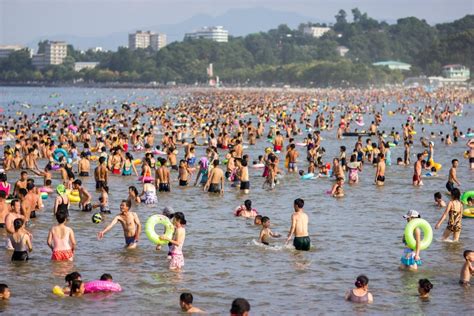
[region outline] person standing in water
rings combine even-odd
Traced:
[[[73,261],[74,253],[76,246],[76,242],[73,230],[66,226],[66,221],[68,217],[67,213],[63,211],[59,211],[55,214],[58,224],[52,227],[49,232],[48,236],[47,245],[51,248],[52,252],[51,260],[56,261]]]
[[[386,165],[385,161],[385,157],[383,153],[379,153],[378,156],[376,171],[375,178],[375,184],[379,186],[383,186],[385,181],[385,169]]]
[[[309,223],[308,215],[303,211],[304,204],[304,200],[300,198],[294,200],[294,212],[291,218],[291,226],[288,234],[287,241],[288,244],[294,234],[293,244],[296,250],[310,251],[310,238],[308,232],[308,221]]]
[[[400,260],[401,262],[400,269],[418,270],[416,269],[423,264],[420,256],[421,233],[420,228],[416,227],[413,233],[415,238],[416,245],[414,249],[409,248],[407,244],[404,235],[402,240],[405,245],[404,253]],[[415,210],[410,210],[407,214],[403,216],[407,221],[407,223],[416,218],[421,218],[421,215]]]
[[[356,288],[350,290],[346,293],[345,298],[348,302],[349,301],[356,303],[373,303],[373,298],[372,294],[368,291],[368,287],[369,279],[364,275],[359,275],[356,280],[355,284]]]
[[[159,238],[168,241],[171,245],[170,250],[171,258],[169,264],[169,269],[177,271],[181,270],[184,265],[184,258],[182,250],[184,243],[186,234],[184,226],[186,225],[186,220],[184,214],[181,212],[177,212],[173,214],[173,223],[175,227],[173,238],[167,238],[164,234]]]
[[[459,189],[455,188],[451,191],[451,200],[448,204],[442,216],[436,224],[435,229],[438,229],[448,215],[448,224],[442,236],[442,240],[446,241],[452,232],[453,236],[453,241],[458,241],[462,227],[462,219],[463,207],[462,203],[460,199],[461,194]]]
[[[451,195],[455,187],[454,186],[455,183],[459,186],[462,184],[458,181],[457,176],[456,170],[458,165],[458,161],[457,159],[453,159],[452,162],[452,166],[449,171],[449,174],[448,181],[446,184],[446,188]]]
[[[103,230],[98,233],[98,238],[99,240],[103,238],[106,232],[108,232],[113,226],[119,222],[121,222],[124,233],[126,248],[131,249],[136,248],[136,244],[139,240],[139,238],[141,231],[141,224],[137,214],[134,212],[130,212],[131,202],[123,199],[120,205],[120,209],[121,213],[115,217],[111,223]]]

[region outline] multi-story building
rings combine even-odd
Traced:
[[[19,45],[0,45],[0,59],[2,58],[6,58],[12,53],[23,49],[27,49],[26,47]]]
[[[452,64],[448,65],[444,65],[442,71],[443,77],[450,79],[455,79],[463,81],[468,80],[470,77],[470,72],[469,68],[459,64]]]
[[[226,30],[221,26],[215,26],[211,27],[204,27],[200,29],[190,33],[185,33],[185,38],[196,39],[206,39],[211,40],[217,42],[228,42],[228,31]]]
[[[153,50],[157,51],[166,46],[167,42],[167,39],[166,34],[162,34],[160,33],[156,34],[152,33],[150,36],[150,46]]]
[[[74,70],[77,72],[81,71],[83,69],[92,69],[96,68],[99,64],[99,62],[75,62],[74,65]]]
[[[393,61],[389,60],[390,61],[383,61],[372,63],[373,66],[386,67],[387,67],[391,70],[395,70],[408,71],[411,69],[411,65],[409,64],[397,61]]]
[[[154,50],[158,50],[166,46],[166,35],[162,34],[156,33],[149,31],[144,32],[139,30],[134,33],[129,34],[129,49],[135,50],[140,48],[144,49],[150,47]]]
[[[306,25],[303,29],[303,33],[307,35],[309,35],[316,38],[319,38],[332,29],[328,27],[327,27],[307,26]]]
[[[48,65],[58,65],[62,64],[64,60],[67,56],[67,43],[63,41],[46,41],[44,48],[44,53],[36,54],[32,56],[32,65],[38,68],[42,68]]]

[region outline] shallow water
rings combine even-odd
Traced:
[[[434,226],[442,211],[433,206],[433,192],[444,192],[449,163],[452,158],[460,158],[459,175],[462,190],[474,189],[474,172],[468,170],[467,161],[461,157],[465,147],[465,139],[447,148],[437,138],[435,160],[443,164],[440,178],[425,179],[423,187],[413,188],[411,184],[412,167],[392,166],[387,168],[385,188],[373,186],[374,168],[365,164],[359,185],[346,185],[346,196],[340,200],[325,195],[333,182],[328,179],[302,181],[295,175],[286,175],[274,191],[262,190],[261,170],[251,169],[251,193],[246,197],[227,184],[224,198],[209,195],[194,187],[182,189],[175,184],[171,194],[160,194],[158,206],[144,206],[135,209],[144,225],[147,218],[167,205],[185,213],[188,223],[186,228],[187,236],[184,248],[185,268],[181,274],[168,271],[165,249],[158,253],[143,233],[137,250],[124,250],[122,230],[118,225],[99,242],[95,234],[113,219],[109,214],[101,224],[92,224],[89,214],[71,210],[70,225],[75,232],[78,245],[74,263],[54,263],[50,261],[50,251],[46,244],[47,231],[53,223],[52,210],[53,198],[46,200],[45,209],[34,222],[32,229],[34,250],[27,264],[11,264],[11,253],[0,248],[1,275],[0,281],[8,284],[12,292],[10,303],[0,303],[0,312],[31,314],[117,314],[134,313],[167,315],[180,313],[178,302],[180,292],[193,292],[195,305],[213,314],[227,314],[232,300],[237,297],[245,297],[250,301],[253,315],[380,314],[470,314],[474,308],[474,295],[472,289],[463,289],[457,284],[462,263],[462,250],[474,247],[474,219],[464,219],[460,243],[442,243],[439,239],[446,223],[435,234],[435,239],[430,248],[420,253],[425,263],[418,272],[400,272],[398,266],[403,247],[401,240],[405,223],[401,216],[411,209],[416,209]],[[173,92],[150,90],[75,89],[71,88],[0,88],[0,106],[4,107],[13,100],[30,103],[35,111],[45,104],[51,108],[61,100],[65,105],[93,103],[99,100],[107,104],[124,100],[160,104],[165,97],[174,101]],[[283,246],[285,238],[275,239],[269,248],[255,244],[260,230],[251,222],[231,216],[233,209],[248,197],[259,212],[270,217],[273,230],[285,236],[289,228],[293,200],[298,197],[305,198],[305,209],[310,218],[311,252],[302,253]],[[110,295],[87,295],[82,298],[57,298],[50,291],[55,284],[63,285],[64,274],[78,270],[85,280],[97,279],[103,273],[110,273],[122,286],[123,292]],[[363,273],[368,276],[375,303],[369,306],[352,304],[344,301],[344,292],[352,287],[356,276]],[[120,201],[127,197],[127,186],[138,185],[135,177],[112,176],[109,183],[112,213],[117,214]],[[337,156],[340,144],[352,149],[356,138],[349,137],[337,142],[334,131],[322,132],[326,161]],[[417,280],[428,277],[434,285],[430,302],[420,301],[417,296]],[[388,131],[393,126],[398,128],[405,118],[398,115],[393,117],[385,116],[382,128]],[[473,126],[472,116],[455,118],[462,131]],[[262,142],[248,150],[252,160],[261,154],[267,143]],[[93,189],[93,178],[88,178],[83,181],[96,200],[98,196]],[[446,133],[450,127],[424,125],[428,132],[442,130]],[[392,162],[403,155],[403,147],[392,149]],[[18,176],[18,172],[10,172],[9,178],[12,183]],[[417,141],[411,153],[423,150]],[[50,98],[51,93],[60,93],[59,98]],[[464,111],[474,113],[470,104]],[[306,162],[300,162],[300,167],[306,169]],[[417,125],[418,139],[422,129]],[[0,239],[6,238],[2,230]],[[203,152],[199,147],[197,157]]]

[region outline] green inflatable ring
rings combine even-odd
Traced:
[[[467,199],[471,197],[472,198],[474,199],[474,191],[467,191],[462,194],[461,199],[460,199],[463,204],[467,204]]]
[[[428,248],[432,242],[433,236],[433,232],[431,227],[429,223],[425,220],[420,218],[410,220],[406,226],[404,231],[405,241],[408,247],[413,250],[416,250],[416,241],[414,236],[414,232],[416,228],[420,228],[422,230],[424,237],[420,243],[420,250],[424,250]]]
[[[167,238],[172,239],[174,232],[174,227],[169,218],[163,215],[152,215],[147,219],[145,226],[145,232],[149,240],[153,243],[159,245],[167,245],[169,241],[161,239],[159,235],[155,231],[155,226],[158,224],[165,226],[165,233],[160,235],[165,235]]]

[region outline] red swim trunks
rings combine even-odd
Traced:
[[[72,250],[56,250],[58,251],[53,251],[51,258],[51,260],[56,261],[61,261],[72,260],[74,254]]]
[[[281,151],[282,150],[282,146],[280,145],[274,145],[274,151]]]

